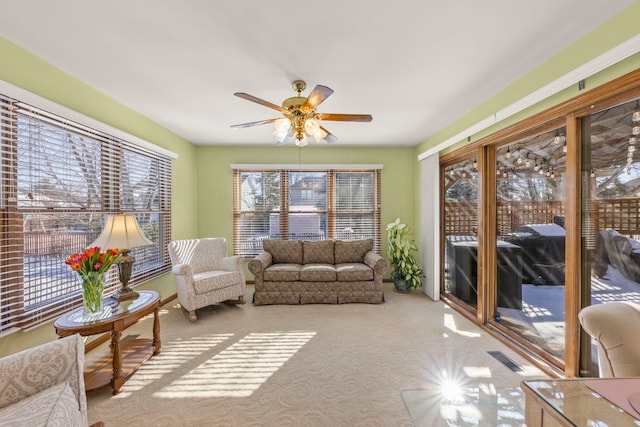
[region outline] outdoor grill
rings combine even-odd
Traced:
[[[523,283],[530,283],[538,285],[563,285],[565,281],[564,265],[565,261],[565,229],[557,224],[530,224],[517,227],[513,233],[506,234],[503,238],[504,241],[514,244],[522,248],[522,265]]]

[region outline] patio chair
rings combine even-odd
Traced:
[[[595,340],[597,347],[600,377],[640,377],[640,342],[637,336],[637,330],[640,325],[640,304],[628,302],[614,302],[587,306],[579,312],[579,320],[584,330]]]
[[[238,304],[244,304],[245,279],[242,258],[238,256],[227,256],[226,243],[225,238],[205,238],[201,239],[179,240],[170,242],[168,246],[169,255],[172,263],[172,271],[175,276],[178,300],[192,322],[197,320],[196,310],[214,304],[226,301]]]

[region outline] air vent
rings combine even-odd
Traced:
[[[489,356],[490,355],[500,362],[513,372],[520,372],[524,371],[524,369],[500,351],[488,351]]]

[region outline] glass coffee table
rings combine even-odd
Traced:
[[[110,354],[98,360],[90,366],[85,367],[85,390],[92,390],[110,384],[113,389],[113,394],[118,394],[126,381],[146,360],[160,352],[161,345],[160,336],[160,326],[158,314],[160,303],[160,294],[155,291],[140,291],[137,299],[121,301],[107,299],[105,310],[100,315],[89,318],[84,317],[82,307],[67,313],[58,319],[54,325],[57,335],[61,337],[76,334],[87,336],[105,333],[110,333],[111,339]],[[121,343],[122,331],[150,313],[154,313],[153,330],[153,339],[139,338]]]
[[[408,411],[414,426],[419,427],[468,427],[472,426],[485,427],[525,427],[524,412],[524,395],[519,387],[494,388],[490,383],[463,387],[455,392],[435,388],[402,390],[401,395],[402,399]]]

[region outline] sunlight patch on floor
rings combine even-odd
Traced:
[[[491,370],[489,367],[481,366],[466,366],[462,368],[464,372],[468,377],[475,378],[491,378],[492,376]]]
[[[165,398],[196,397],[248,397],[282,366],[316,334],[315,332],[293,331],[291,332],[253,333],[248,335],[208,360],[185,375],[152,395],[155,397]]]
[[[474,332],[459,330],[457,327],[454,316],[451,314],[444,314],[444,325],[446,328],[459,335],[469,337],[476,338],[481,336],[481,334]]]
[[[235,335],[233,334],[210,334],[212,335],[198,336],[185,340],[179,338],[169,343],[163,343],[160,353],[145,362],[127,382],[123,391],[115,397],[119,398],[126,397],[133,392],[141,389],[164,377],[180,367],[214,348]]]

